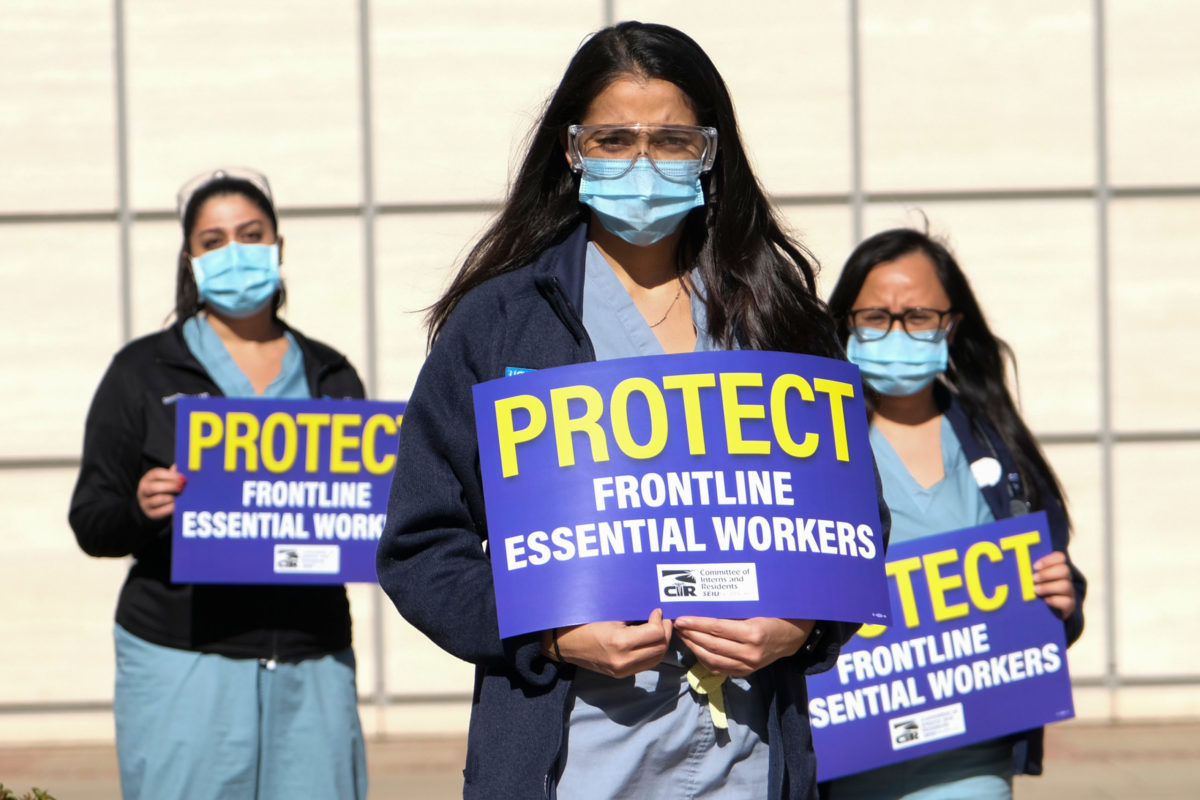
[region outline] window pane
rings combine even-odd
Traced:
[[[932,234],[945,238],[967,276],[993,333],[1008,342],[1017,358],[1019,385],[1011,385],[1026,422],[1034,431],[1094,431],[1098,425],[1098,323],[1096,311],[1094,206],[1088,201],[1026,201],[1022,202],[934,203],[923,206]],[[865,230],[869,233],[904,225],[924,229],[926,224],[917,210],[875,203],[867,208]]]
[[[5,471],[0,482],[0,535],[3,539],[4,585],[9,609],[20,607],[21,612],[0,614],[0,638],[8,655],[0,660],[0,703],[23,703],[111,700],[114,669],[112,636],[115,601],[129,564],[123,559],[92,559],[79,550],[65,517],[76,474],[74,469],[42,469],[30,471]],[[111,718],[106,732],[98,735],[111,736]]]
[[[726,3],[682,4],[665,0],[620,0],[615,3],[617,18],[661,22],[678,28],[696,40],[713,61],[728,86],[736,108],[740,128],[756,174],[769,191],[779,194],[848,193],[851,160],[848,16],[846,2],[799,2],[780,0],[742,4],[733,15]]]
[[[445,734],[463,736],[464,747],[471,706],[471,694],[474,683],[474,665],[449,655],[403,619],[389,600],[385,600],[384,618],[386,650],[385,677],[389,695],[404,697],[408,702],[390,705],[383,716],[364,714],[364,727],[374,722],[389,733],[399,731],[424,734]],[[413,702],[413,697],[428,697],[430,702]],[[366,687],[360,678],[360,693]]]
[[[389,693],[408,696],[443,694],[460,694],[465,697],[459,707],[468,707],[474,681],[474,667],[442,650],[428,638],[407,623],[396,610],[389,599],[385,611],[385,641],[389,644],[385,668]]]
[[[424,324],[424,310],[439,298],[461,265],[463,259],[480,236],[489,220],[486,214],[447,213],[443,214],[399,215],[380,218],[378,228],[378,289],[375,301],[379,323],[379,351],[380,365],[379,396],[384,399],[403,400],[408,398],[425,357],[426,330]]]
[[[1039,0],[944,2],[940,0],[911,0],[907,2],[863,2],[861,15],[865,185],[871,190],[1037,187],[1089,184],[1094,178],[1092,3],[1087,0],[1065,0],[1050,5]]]
[[[852,239],[850,209],[844,205],[823,206],[794,204],[785,206],[780,209],[793,234],[806,246],[817,259],[819,269],[817,277],[819,297],[826,300],[839,275]]]
[[[1200,210],[1200,199],[1123,200],[1112,202],[1110,217],[1114,421],[1117,429],[1198,429],[1193,392],[1179,382],[1200,373],[1200,350],[1194,345],[1200,338],[1200,319],[1195,311],[1200,305],[1200,285],[1196,278],[1196,233]]]
[[[546,4],[532,0],[515,0],[499,4],[486,0],[462,0],[447,10],[447,4],[377,3],[372,6],[373,110],[375,139],[376,193],[380,202],[468,201],[497,200],[506,190],[510,168],[523,154],[523,140],[584,36],[602,26],[600,3],[557,3],[549,14]]]
[[[362,222],[357,218],[318,218],[286,217],[279,221],[285,243],[281,273],[286,282],[288,294],[282,317],[303,334],[322,341],[347,356],[364,382],[368,383],[366,352],[365,288],[364,283]]]
[[[356,662],[355,679],[359,697],[371,697],[374,693],[376,680],[375,618],[376,606],[376,595],[383,594],[377,583],[349,583],[346,587],[351,609],[353,641]],[[389,599],[383,597],[382,610],[385,616],[397,614]],[[394,647],[395,643],[384,640],[383,647],[385,652],[389,644]]]
[[[94,391],[115,350],[121,345],[120,333],[116,228],[113,224],[74,223],[67,225],[0,225],[0,253],[19,255],[0,257],[0,282],[20,289],[0,296],[0,340],[17,345],[5,349],[6,390],[0,403],[6,423],[0,427],[0,452],[9,457],[78,456],[81,451],[83,424]]]
[[[1195,153],[1195,142],[1200,133],[1200,103],[1196,103],[1194,90],[1185,89],[1200,72],[1200,50],[1196,47],[1200,20],[1200,6],[1191,0],[1160,0],[1151,4],[1140,0],[1108,0],[1106,24],[1107,41],[1110,178],[1116,184],[1194,184],[1200,181],[1200,162]]]
[[[131,227],[130,238],[131,257],[132,335],[136,338],[159,330],[169,323],[174,306],[178,256],[182,239],[178,222],[170,221],[138,221]]]
[[[116,204],[115,94],[113,76],[112,4],[83,0],[47,3],[40,0],[9,0],[5,5],[0,35],[0,152],[5,153],[3,178],[0,182],[0,212],[112,209]]]
[[[237,0],[208,0],[203,3],[162,3],[149,0],[128,0],[127,8],[128,87],[132,205],[139,209],[174,208],[176,189],[195,173],[218,166],[249,165],[269,175],[280,207],[353,203],[361,200],[357,15],[354,3],[244,3]]]
[[[1197,674],[1197,665],[1200,661],[1200,640],[1195,635],[1195,581],[1200,569],[1200,549],[1195,546],[1195,515],[1191,499],[1195,493],[1195,467],[1200,461],[1200,446],[1195,443],[1120,445],[1115,452],[1115,486],[1117,626],[1119,671],[1125,675]]]
[[[1073,527],[1069,550],[1072,561],[1081,570],[1088,582],[1087,594],[1084,603],[1085,633],[1069,650],[1069,669],[1074,678],[1103,675],[1105,670],[1105,636],[1106,622],[1105,605],[1107,592],[1103,572],[1104,545],[1102,519],[1099,445],[1058,445],[1044,446],[1044,452],[1064,489]]]

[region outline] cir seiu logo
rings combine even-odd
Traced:
[[[895,745],[912,743],[920,739],[920,728],[917,722],[910,718],[892,722],[892,727]]]
[[[695,598],[697,593],[697,578],[692,569],[659,567],[659,577],[660,601],[681,600]]]

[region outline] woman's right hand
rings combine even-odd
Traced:
[[[616,678],[624,678],[657,665],[665,656],[672,634],[672,621],[664,618],[661,609],[655,609],[646,623],[630,623],[618,621],[597,622],[557,629],[558,652],[563,661]]]
[[[143,475],[138,484],[136,494],[139,506],[144,515],[150,519],[162,519],[173,514],[175,497],[183,490],[186,480],[184,476],[177,472],[174,463],[169,469],[161,468],[153,468]]]

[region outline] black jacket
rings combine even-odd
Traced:
[[[270,586],[175,584],[170,581],[171,519],[151,520],[142,513],[135,496],[138,480],[152,467],[170,467],[175,457],[175,398],[182,395],[222,396],[220,389],[187,348],[178,322],[170,328],[134,341],[117,353],[98,387],[87,418],[81,467],[70,505],[69,520],[81,548],[92,557],[135,557],[116,606],[116,622],[131,633],[157,645],[240,658],[272,658],[289,662],[327,654],[350,646],[351,628],[348,600],[343,586],[287,587]],[[363,398],[363,387],[353,367],[341,353],[291,330],[301,349],[311,396]]]
[[[446,651],[477,666],[465,775],[464,797],[516,800],[551,797],[567,718],[567,704],[574,667],[556,664],[541,656],[539,633],[500,639],[490,562],[483,548],[488,537],[472,400],[474,384],[504,376],[506,366],[540,369],[595,360],[594,350],[581,321],[586,226],[580,226],[566,241],[546,251],[535,263],[487,282],[467,294],[452,313],[424,365],[406,409],[386,523],[377,554],[380,583],[405,618]],[[857,630],[858,624],[819,622],[822,634],[814,634],[799,652],[757,673],[769,695],[770,800],[815,798],[815,763],[808,718],[804,675],[831,668],[843,642]],[[885,533],[890,518],[882,505]]]

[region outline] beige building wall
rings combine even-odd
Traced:
[[[1188,0],[775,0],[771,2],[546,0],[159,2],[151,0],[6,0],[0,26],[0,346],[8,382],[0,400],[0,643],[0,742],[111,738],[112,612],[127,563],[87,558],[76,546],[65,520],[88,402],[112,354],[124,341],[161,328],[170,310],[179,233],[172,210],[177,185],[201,169],[226,164],[256,165],[273,180],[287,240],[288,320],[348,353],[378,398],[405,399],[424,356],[421,317],[501,199],[524,136],[581,39],[614,18],[662,21],[686,30],[710,53],[731,88],[758,175],[823,265],[824,292],[858,237],[895,225],[925,223],[951,241],[995,328],[1017,351],[1022,406],[1067,487],[1076,524],[1072,553],[1090,579],[1086,634],[1069,655],[1080,717],[1126,718],[1200,717],[1200,647],[1193,613],[1200,604],[1200,548],[1194,542],[1193,488],[1200,452],[1195,404],[1200,368],[1200,282],[1195,277],[1200,239],[1199,5]],[[473,672],[409,629],[375,586],[351,587],[364,721],[371,732],[464,731]]]

